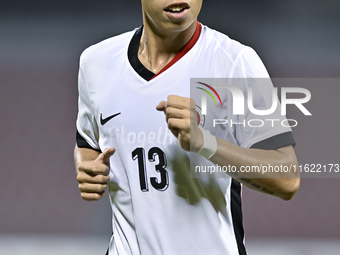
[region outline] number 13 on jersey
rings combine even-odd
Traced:
[[[159,174],[159,178],[155,177],[150,177],[150,182],[153,187],[159,191],[165,191],[168,187],[169,183],[169,179],[167,169],[166,171],[167,162],[165,154],[161,149],[157,147],[152,147],[148,152],[148,158],[149,162],[156,162],[156,156],[158,156],[159,164],[155,165],[155,169]],[[141,191],[145,192],[149,191],[148,177],[147,168],[146,170],[145,152],[144,148],[138,146],[132,153],[132,159],[138,161],[138,166],[140,185]]]

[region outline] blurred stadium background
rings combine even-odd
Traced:
[[[0,254],[12,255],[45,254],[105,254],[111,233],[111,212],[107,196],[97,203],[89,203],[81,200],[76,182],[72,156],[75,137],[75,122],[77,110],[77,77],[79,56],[86,47],[101,40],[132,29],[141,25],[140,0],[115,1],[111,0],[72,0],[28,1],[18,0],[4,1],[0,3],[0,117],[1,150],[0,159],[1,174],[0,181]],[[272,77],[340,77],[340,1],[336,0],[238,1],[209,0],[204,2],[199,19],[202,23],[218,30],[243,43],[251,46],[258,52]],[[249,255],[288,255],[340,254],[340,187],[338,179],[303,179],[300,190],[291,202],[286,202],[245,189],[243,197],[244,223]],[[339,152],[339,136],[334,131],[339,125],[338,116],[329,116],[328,125],[320,128],[313,127],[294,133],[297,141],[296,151],[299,158],[308,161],[310,155],[321,156],[331,153],[336,156]],[[328,103],[326,99],[318,104]],[[339,161],[339,155],[332,158]]]

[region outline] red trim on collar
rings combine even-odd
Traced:
[[[178,61],[180,59],[194,46],[198,39],[200,35],[201,29],[202,28],[201,23],[200,24],[197,20],[197,24],[195,32],[191,39],[189,41],[180,52],[177,53],[173,59],[154,76],[150,80],[154,79],[156,77],[165,71]]]

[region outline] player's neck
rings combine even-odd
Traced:
[[[172,60],[178,52],[182,50],[185,45],[189,42],[194,33],[196,28],[197,22],[195,21],[185,30],[177,32],[171,32],[159,31],[155,28],[153,28],[146,23],[144,23],[144,27],[143,32],[140,43],[138,53],[138,57],[141,62],[145,67],[151,71],[156,74]]]

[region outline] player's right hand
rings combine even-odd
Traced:
[[[109,175],[110,169],[110,157],[115,153],[115,148],[111,147],[104,150],[95,160],[91,161],[84,161],[78,165],[78,169],[77,180],[79,184],[78,186],[81,193],[81,197],[85,200],[90,201],[95,201],[101,199],[105,194],[105,190],[107,187],[110,179]]]

